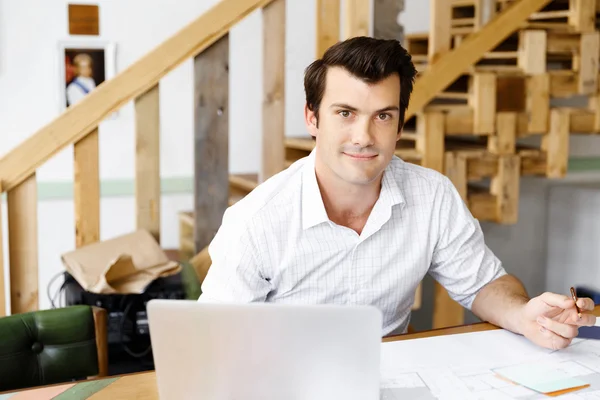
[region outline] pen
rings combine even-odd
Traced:
[[[581,312],[578,306],[577,305],[577,299],[576,295],[575,290],[572,286],[570,289],[572,297],[575,303],[575,305],[579,318],[581,318]]]

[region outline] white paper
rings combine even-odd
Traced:
[[[600,390],[596,391],[583,393],[580,394],[581,399],[586,400],[600,400]]]
[[[536,392],[530,389],[517,385],[511,385],[498,390],[500,390],[503,394],[504,393],[514,398],[518,398],[531,396],[536,394]]]
[[[575,340],[568,348],[556,351],[537,346],[525,338],[505,330],[488,331],[382,343],[381,362],[382,388],[408,388],[427,388],[436,399],[484,399],[499,400],[511,398],[536,399],[543,395],[498,376],[492,371],[495,369],[530,363],[540,363],[551,366],[559,372],[573,378],[594,378],[596,382],[600,382],[600,341],[584,339]],[[600,386],[591,388],[561,396],[560,399],[600,400]]]
[[[568,361],[559,363],[554,367],[558,370],[570,377],[576,377],[588,375],[594,373],[594,371],[590,369],[575,361]]]
[[[422,380],[417,373],[401,373],[385,379],[381,381],[381,388],[407,388],[424,387],[426,386]]]

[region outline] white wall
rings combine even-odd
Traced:
[[[406,34],[428,32],[429,30],[429,16],[430,0],[405,0],[405,7],[403,12],[399,15],[398,21],[404,26],[404,31]]]
[[[600,226],[599,221],[600,211],[600,186],[597,182],[592,184],[579,183],[558,185],[550,190],[549,197],[551,201],[548,214],[548,223],[549,227],[547,253],[548,272],[546,279],[548,290],[556,291],[562,293],[568,293],[570,286],[584,286],[595,291],[600,291],[600,249],[598,245],[600,241]]]

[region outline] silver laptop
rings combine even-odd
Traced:
[[[381,314],[376,308],[357,306],[337,306],[329,305],[307,306],[257,303],[240,305],[199,303],[195,301],[167,300],[151,300],[147,306],[151,340],[160,399],[241,400],[372,400],[379,399],[380,376]]]

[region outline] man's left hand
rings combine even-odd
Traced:
[[[573,299],[567,296],[548,292],[530,300],[523,307],[521,311],[521,325],[523,335],[538,345],[555,350],[567,347],[578,334],[578,327],[583,326],[594,326],[597,318],[591,313],[595,305],[591,298],[579,298],[576,303],[581,312],[581,319],[578,315]]]

